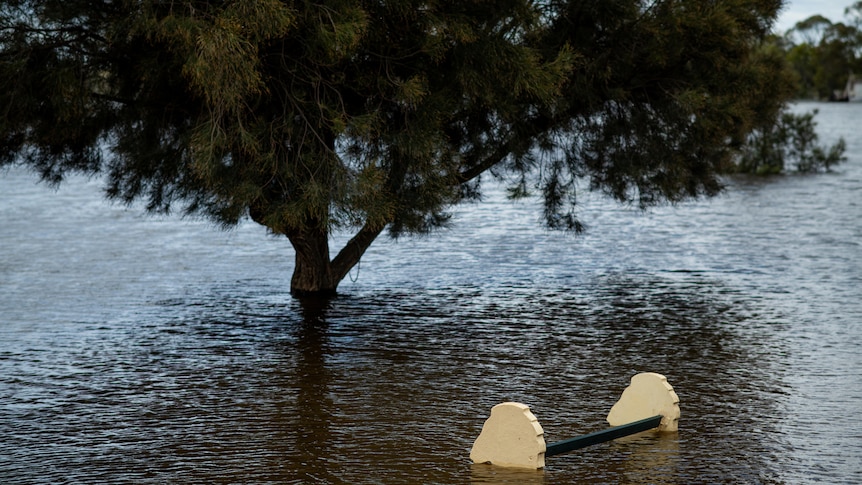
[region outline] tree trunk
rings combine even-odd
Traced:
[[[371,227],[366,225],[350,240],[334,259],[330,261],[328,235],[326,229],[309,229],[291,232],[288,237],[295,251],[295,267],[291,282],[291,294],[297,297],[331,296],[335,294],[339,283],[359,261],[366,250],[382,231],[383,227]]]
[[[295,265],[291,283],[291,293],[295,296],[325,296],[335,294],[338,282],[333,279],[331,264],[329,255],[328,236],[325,230],[316,229],[292,232],[288,237],[295,251]]]

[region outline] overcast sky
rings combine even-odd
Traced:
[[[844,9],[853,4],[857,0],[789,0],[779,17],[776,26],[776,33],[782,33],[791,28],[798,22],[816,14],[822,15],[833,22],[844,21]]]

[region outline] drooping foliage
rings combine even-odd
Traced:
[[[292,289],[297,293],[331,292],[385,227],[393,234],[429,231],[447,223],[449,209],[461,201],[479,198],[481,177],[497,176],[511,185],[512,194],[541,193],[545,202],[544,220],[551,227],[578,229],[576,191],[589,188],[643,206],[718,192],[718,178],[750,131],[773,120],[792,88],[781,55],[759,47],[782,3],[778,0],[615,0],[609,1],[549,0],[326,0],[317,2],[269,0],[15,0],[0,2],[0,164],[21,163],[37,168],[46,180],[57,182],[69,171],[105,174],[108,197],[127,202],[144,199],[149,210],[200,213],[228,226],[247,216],[291,240],[297,256]],[[328,235],[334,228],[355,229],[356,235],[333,259],[329,256]]]

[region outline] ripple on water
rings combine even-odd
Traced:
[[[0,174],[0,438],[0,482],[17,483],[687,483],[858,483],[862,477],[862,428],[853,417],[862,396],[862,320],[859,195],[862,163],[858,150],[836,173],[820,176],[730,180],[731,190],[720,198],[640,213],[584,195],[589,233],[578,238],[537,229],[535,209],[523,203],[511,204],[492,191],[487,202],[458,213],[455,229],[432,238],[376,243],[342,287],[342,294],[321,308],[303,307],[287,295],[293,258],[285,243],[248,224],[224,234],[199,221],[140,217],[136,210],[106,206],[95,191],[96,181],[78,181],[54,194],[32,185],[29,175],[13,171]],[[551,442],[605,427],[604,418],[634,372],[664,372],[682,399],[682,421],[678,434],[621,440],[550,459],[544,472],[522,472],[470,465],[468,451],[492,406],[508,399],[529,403]],[[845,129],[859,115],[841,110],[846,119],[823,124]],[[843,109],[823,106],[824,115]]]

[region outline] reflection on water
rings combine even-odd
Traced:
[[[333,400],[329,397],[331,376],[325,360],[330,348],[327,339],[328,326],[325,317],[328,301],[308,301],[301,308],[302,320],[295,324],[295,343],[291,348],[284,348],[286,354],[295,353],[297,357],[291,382],[295,387],[297,396],[295,402],[285,408],[278,422],[289,423],[295,428],[292,438],[294,451],[286,465],[287,469],[299,471],[308,478],[313,478],[317,481],[332,482],[332,477],[325,461],[320,459],[320,455],[327,449],[327,444],[331,442],[330,424],[333,419]]]
[[[491,197],[459,214],[455,230],[427,239],[376,243],[336,299],[301,305],[287,295],[292,257],[286,243],[249,224],[224,234],[200,222],[141,217],[137,211],[105,205],[96,192],[98,182],[75,181],[57,194],[33,185],[31,175],[15,170],[0,175],[0,482],[6,483],[670,483],[856,483],[862,481],[862,430],[853,412],[862,400],[862,298],[862,228],[859,195],[862,184],[862,141],[847,136],[851,160],[832,175],[735,180],[729,193],[721,198],[642,214],[586,197],[590,232],[577,239],[539,229],[533,208]],[[598,430],[632,375],[643,370],[664,373],[681,398],[680,432],[669,435],[646,433],[547,459],[546,470],[524,472],[470,464],[469,450],[492,406],[505,400],[529,403],[551,442]],[[820,118],[831,134],[862,124],[859,114],[824,105]]]
[[[530,470],[499,467],[482,464],[473,464],[471,467],[470,484],[477,484],[496,485],[513,484],[536,485],[545,483],[545,474],[544,470]]]

